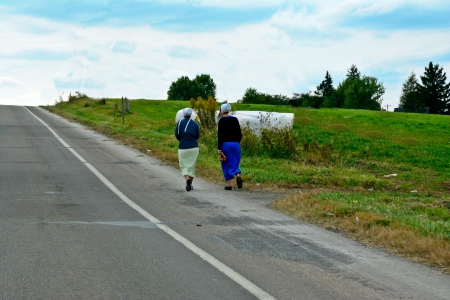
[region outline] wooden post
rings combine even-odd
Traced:
[[[122,102],[121,100],[122,104],[122,119],[124,125],[124,97],[122,97]]]

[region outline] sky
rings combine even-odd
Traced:
[[[0,104],[33,106],[53,104],[60,99],[67,100],[68,94],[78,91],[94,98],[166,99],[170,84],[185,75],[194,80],[196,75],[209,74],[217,85],[217,101],[237,102],[250,87],[267,94],[281,94],[290,97],[295,93],[313,92],[329,71],[335,87],[344,80],[348,70],[354,63],[362,75],[376,77],[386,88],[381,107],[392,111],[398,104],[403,84],[412,71],[420,78],[430,62],[439,64],[450,77],[450,4],[447,0],[368,0],[322,1],[304,0],[153,0],[0,0]]]

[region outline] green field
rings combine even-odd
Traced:
[[[397,253],[450,271],[450,164],[450,116],[395,113],[377,111],[332,109],[308,109],[283,106],[235,104],[236,110],[257,110],[296,113],[292,135],[295,144],[294,153],[279,155],[273,152],[255,151],[243,146],[243,159],[241,165],[245,188],[269,190],[281,193],[282,197],[273,202],[275,208],[307,221],[321,224],[327,228],[342,230],[349,236],[374,245],[385,247]],[[175,112],[189,105],[189,101],[131,100],[129,113],[122,120],[119,99],[108,99],[106,105],[99,105],[96,99],[80,99],[73,102],[62,102],[46,108],[115,138],[145,153],[149,153],[176,167],[178,143],[174,137]],[[197,175],[218,183],[223,181],[216,150],[216,131],[202,130]]]

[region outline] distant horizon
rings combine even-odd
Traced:
[[[450,81],[450,4],[446,1],[408,1],[404,0],[332,1],[297,1],[270,0],[262,2],[255,0],[225,0],[95,1],[89,0],[69,1],[20,1],[4,0],[0,5],[0,36],[2,43],[0,50],[0,104],[35,106],[53,104],[60,97],[78,91],[94,98],[120,98],[158,100],[166,99],[170,84],[182,76],[210,75],[217,85],[217,97],[219,101],[237,102],[251,86],[263,93],[287,95],[314,91],[329,71],[335,87],[344,80],[348,70],[354,63],[362,75],[377,77],[386,89],[381,108],[392,110],[398,106],[402,85],[413,71],[420,78],[430,61],[443,67]]]

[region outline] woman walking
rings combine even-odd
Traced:
[[[175,131],[175,136],[179,142],[178,153],[179,164],[182,174],[186,180],[186,190],[189,191],[193,189],[193,185],[192,185],[195,175],[195,169],[196,163],[199,153],[198,140],[200,136],[200,132],[198,124],[193,120],[191,118],[192,112],[193,112],[191,108],[185,108],[183,111],[183,118],[177,124]]]
[[[242,136],[240,125],[238,119],[230,115],[231,105],[227,103],[221,105],[219,113],[221,117],[218,122],[218,152],[221,156],[221,166],[226,183],[225,190],[232,190],[232,179],[236,176],[237,187],[241,189],[243,185],[242,177],[240,177],[241,173],[240,167],[241,153],[240,143]]]

